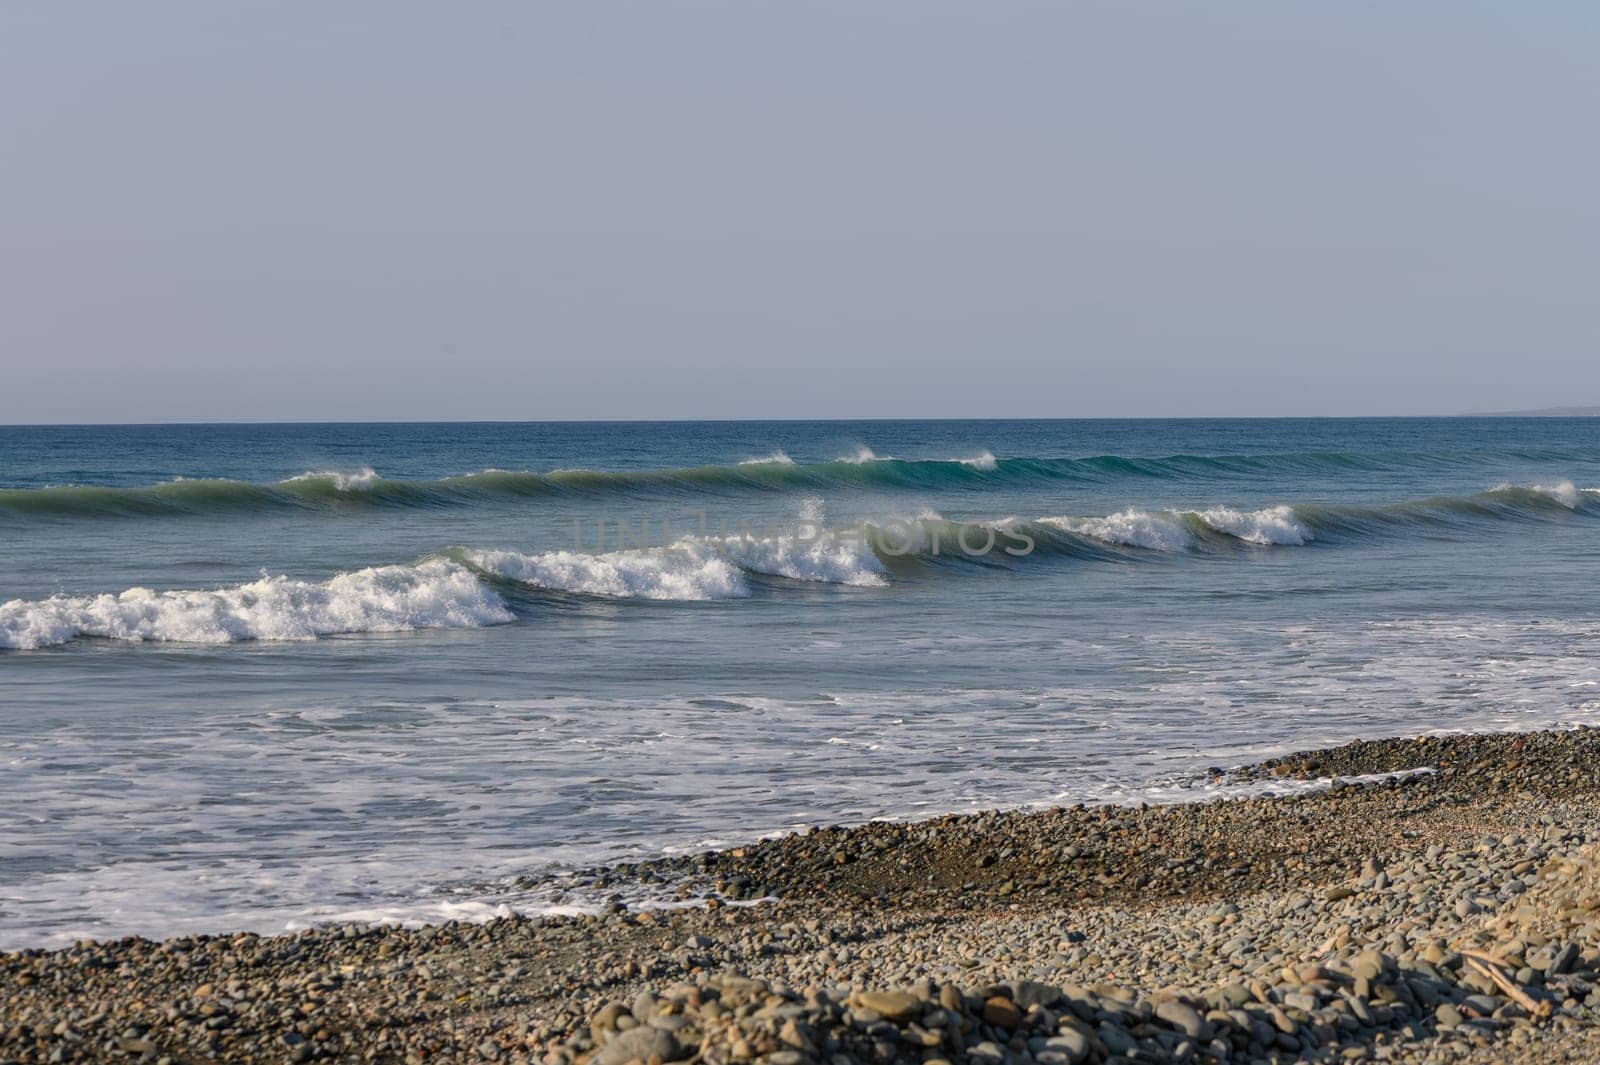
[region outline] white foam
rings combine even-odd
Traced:
[[[1570,481],[1562,481],[1550,484],[1517,485],[1503,480],[1491,489],[1491,493],[1499,493],[1515,491],[1527,491],[1543,496],[1569,509],[1576,509],[1581,501],[1581,495],[1600,492],[1600,489],[1579,489]]]
[[[1180,523],[1170,517],[1130,508],[1114,515],[1085,518],[1059,517],[1042,518],[1041,522],[1079,535],[1109,543],[1167,552],[1181,552],[1192,544],[1192,537]]]
[[[209,590],[154,590],[136,587],[117,594],[54,597],[35,601],[13,600],[0,605],[0,648],[29,649],[57,645],[84,636],[131,641],[165,641],[217,644],[249,640],[307,640],[330,634],[442,628],[475,628],[515,620],[501,599],[462,566],[439,558],[412,565],[388,565],[339,574],[323,583],[268,576],[239,586]]]
[[[506,550],[473,550],[465,556],[471,564],[496,575],[543,589],[617,598],[694,601],[742,598],[751,594],[744,574],[756,573],[804,581],[871,587],[886,584],[884,566],[862,537],[842,536],[818,530],[814,535],[759,537],[752,534],[700,539],[686,538],[666,547],[646,548],[598,554],[564,551],[529,554]]]
[[[1568,509],[1576,509],[1580,500],[1580,492],[1571,481],[1563,481],[1555,484],[1545,485],[1533,485],[1532,490],[1557,502]]]
[[[1600,710],[1600,620],[1533,610],[1515,616],[1472,614],[1378,621],[1335,614],[1296,624],[1267,611],[1227,618],[1175,616],[1173,625],[1072,625],[1055,642],[1019,641],[1014,626],[853,626],[835,632],[860,659],[951,654],[964,661],[1050,654],[1070,683],[1044,688],[1021,667],[1011,688],[918,674],[890,686],[824,674],[786,679],[767,697],[750,695],[751,684],[670,676],[662,687],[500,699],[406,697],[380,687],[366,697],[276,686],[226,699],[197,699],[118,728],[34,728],[0,738],[0,808],[24,813],[0,829],[0,848],[60,870],[10,878],[0,910],[0,948],[64,945],[80,937],[263,931],[358,919],[431,920],[578,905],[621,888],[575,890],[563,901],[500,890],[522,873],[700,849],[712,833],[729,847],[786,827],[1041,803],[1147,801],[1226,796],[1235,782],[1204,771],[1364,737],[1594,723]],[[95,721],[162,696],[101,683],[76,694]],[[185,838],[153,855],[149,843],[178,825]],[[696,767],[693,788],[662,774],[683,764]],[[530,656],[549,650],[536,632]],[[617,780],[636,783],[618,801]],[[949,772],[953,756],[971,771]]]
[[[1414,779],[1435,774],[1436,767],[1424,766],[1402,770],[1364,774],[1303,779],[1293,778],[1264,778],[1242,781],[1227,776],[1217,777],[1188,775],[1172,781],[1155,781],[1122,787],[1112,786],[1096,797],[1097,804],[1130,806],[1145,803],[1168,805],[1184,805],[1226,800],[1313,794],[1342,786],[1359,786]],[[1068,802],[1078,800],[1076,792],[1064,792],[1052,798],[1051,802]]]
[[[841,456],[837,461],[853,464],[863,464],[874,462],[891,460],[891,456],[879,456],[868,446],[860,445],[852,455]]]
[[[885,568],[864,538],[823,533],[816,536],[757,537],[753,536],[728,537],[715,541],[714,546],[725,557],[744,570],[798,580],[866,587],[886,585]]]
[[[1295,517],[1293,509],[1285,504],[1256,511],[1243,512],[1223,507],[1194,512],[1194,516],[1211,528],[1246,542],[1265,545],[1301,545],[1313,539],[1312,534]]]
[[[743,466],[766,465],[777,465],[790,466],[794,465],[794,460],[781,449],[777,449],[765,456],[741,460],[738,465]]]
[[[600,554],[562,551],[528,554],[506,550],[476,550],[466,553],[468,562],[488,572],[541,589],[615,598],[690,601],[717,600],[747,596],[749,591],[740,569],[701,541],[683,540],[668,547],[646,548]]]
[[[335,470],[317,471],[309,471],[287,479],[284,483],[290,483],[302,481],[323,480],[331,482],[338,491],[361,491],[371,489],[381,478],[372,467],[363,467],[350,473]]]
[[[991,472],[997,468],[997,460],[992,452],[985,450],[978,455],[970,458],[962,458],[955,460],[961,464],[980,471]]]

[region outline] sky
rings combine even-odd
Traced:
[[[0,422],[647,418],[1021,417],[1430,414],[1600,402],[1600,4],[1260,0],[945,3],[941,0],[538,2],[73,2],[0,6]]]

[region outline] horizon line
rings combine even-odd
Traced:
[[[614,418],[482,419],[425,418],[405,419],[337,419],[98,421],[72,422],[0,422],[0,429],[228,427],[367,425],[582,425],[757,424],[999,422],[1264,421],[1446,420],[1529,418],[1552,420],[1600,417],[1600,408],[1577,408],[1585,413],[1563,413],[1576,408],[1554,408],[1539,410],[1433,414],[1211,415],[1157,415],[917,417],[906,416],[874,417],[657,418],[621,417]]]

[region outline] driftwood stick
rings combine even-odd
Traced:
[[[1476,959],[1504,970],[1513,971],[1520,967],[1499,956],[1477,948],[1463,945],[1459,942],[1450,944],[1450,949],[1464,957]]]
[[[1535,1017],[1544,1018],[1551,1014],[1552,1008],[1548,1001],[1536,1001],[1503,972],[1499,964],[1484,955],[1464,950],[1460,952],[1468,965],[1477,971],[1487,976],[1510,997]]]

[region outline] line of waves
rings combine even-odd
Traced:
[[[1162,553],[1188,552],[1231,543],[1270,546],[1300,546],[1320,540],[1354,540],[1373,536],[1460,532],[1506,522],[1539,521],[1575,514],[1600,516],[1600,488],[1579,488],[1569,482],[1523,486],[1501,485],[1476,495],[1431,497],[1381,506],[1279,505],[1251,511],[1217,507],[1194,510],[1144,510],[1133,508],[1101,517],[1050,516],[1031,523],[1095,543]]]
[[[1128,510],[1101,516],[954,522],[932,513],[838,530],[812,524],[792,535],[683,538],[671,544],[604,553],[455,548],[412,564],[386,565],[342,573],[320,582],[269,576],[224,588],[160,591],[138,587],[120,592],[0,603],[0,649],[39,649],[87,637],[126,641],[222,644],[243,641],[309,640],[330,635],[487,627],[517,620],[513,602],[535,595],[688,602],[746,599],[758,584],[789,582],[880,588],[899,577],[926,575],[948,566],[1023,563],[1034,557],[1124,561],[1154,554],[1203,553],[1295,547],[1321,542],[1454,529],[1508,521],[1540,521],[1566,516],[1600,517],[1600,489],[1563,484],[1500,486],[1478,495],[1415,500],[1379,507],[1280,505],[1260,509]]]
[[[1525,449],[1436,452],[1318,452],[1218,455],[1174,455],[1152,458],[1105,455],[1080,458],[997,457],[991,452],[939,460],[910,460],[881,456],[862,446],[857,452],[826,463],[799,463],[780,451],[733,464],[669,469],[607,471],[579,469],[542,472],[491,469],[449,477],[422,480],[388,479],[372,469],[309,472],[270,484],[212,478],[183,478],[146,486],[71,485],[0,489],[0,516],[42,515],[88,517],[202,514],[223,511],[292,508],[336,511],[367,508],[472,506],[500,500],[557,496],[683,498],[705,493],[812,491],[855,488],[954,490],[1037,483],[1109,484],[1123,479],[1160,481],[1261,480],[1298,475],[1426,469],[1453,470],[1492,469],[1497,462],[1600,462],[1600,448],[1565,451]]]

